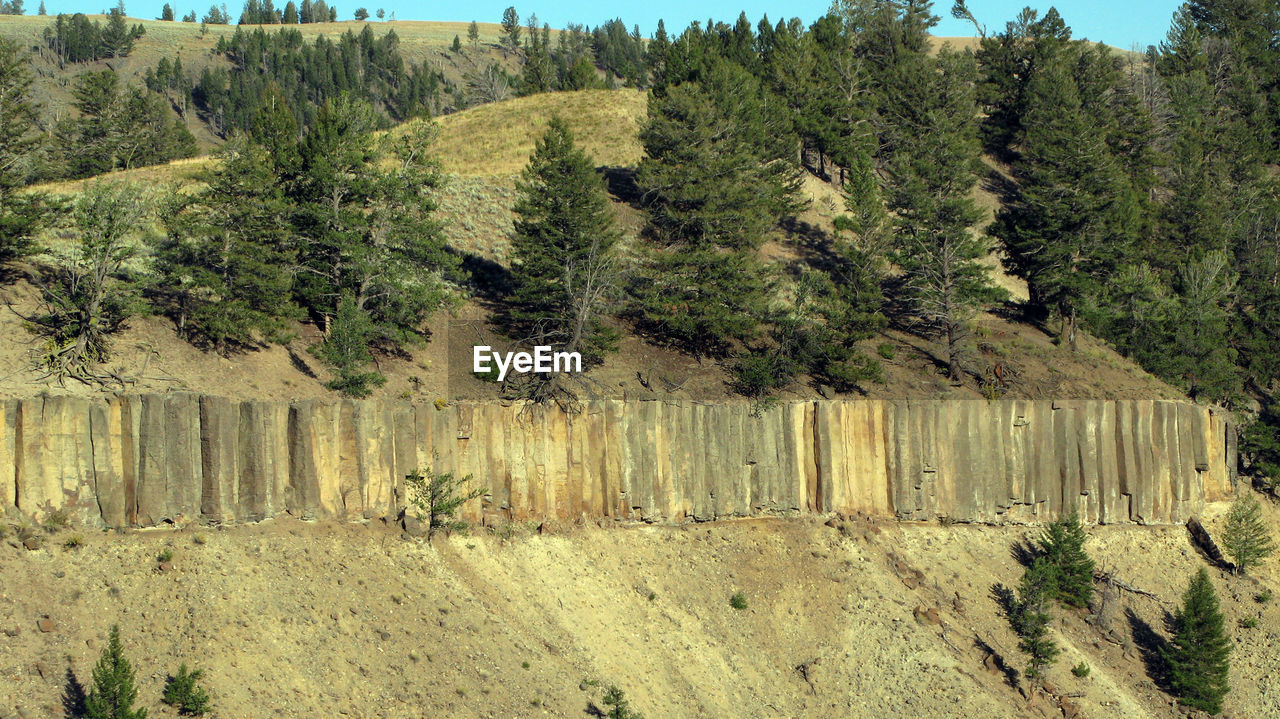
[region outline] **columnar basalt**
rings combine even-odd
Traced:
[[[468,474],[488,493],[465,508],[471,520],[615,518],[670,521],[777,513],[840,512],[886,518],[991,522],[1041,521],[1078,508],[1086,522],[1175,523],[1232,494],[1235,436],[1225,413],[1175,401],[1015,401],[873,400],[785,402],[754,415],[744,402],[586,401],[577,411],[484,401],[449,405],[375,401],[256,402],[174,393],[99,400],[50,396],[0,401],[0,503],[37,518],[62,509],[81,524],[114,527],[154,525],[181,518],[213,522],[253,521],[285,513],[306,518],[364,518],[392,514],[404,506],[403,476],[416,468]]]

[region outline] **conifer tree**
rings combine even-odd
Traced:
[[[503,36],[502,39],[504,49],[504,53],[518,51],[520,47],[520,41],[521,27],[518,15],[515,8],[511,6],[504,11],[501,23]]]
[[[607,305],[618,289],[617,267],[613,250],[619,236],[605,190],[591,158],[576,145],[566,121],[555,116],[537,145],[517,187],[515,236],[512,247],[514,257],[508,328],[514,338],[552,346],[567,352],[580,352],[586,364],[599,362],[616,344],[616,335],[601,323]]]
[[[645,194],[653,250],[650,267],[637,292],[642,323],[657,336],[701,356],[723,355],[735,343],[755,339],[766,304],[766,278],[755,252],[779,219],[797,207],[798,176],[788,117],[760,87],[758,81],[736,65],[715,60],[702,75],[702,81],[677,84],[650,98],[648,123],[640,135],[646,150],[636,180]]]
[[[1060,54],[1043,65],[1028,84],[1021,156],[1014,169],[1020,181],[1014,199],[1000,210],[991,231],[1002,240],[1013,272],[1027,280],[1033,306],[1053,312],[1061,320],[1060,339],[1074,349],[1080,309],[1103,290],[1105,282],[1131,250],[1136,207],[1128,181],[1098,128],[1082,104],[1064,54]]]
[[[1173,621],[1174,633],[1168,647],[1162,649],[1162,655],[1168,667],[1170,684],[1180,703],[1215,715],[1221,712],[1224,697],[1229,691],[1229,658],[1231,643],[1224,626],[1224,618],[1219,608],[1219,602],[1207,571],[1202,566],[1192,578],[1184,595],[1182,607],[1175,613]]]
[[[1223,548],[1233,561],[1233,571],[1246,572],[1250,567],[1257,566],[1261,561],[1274,553],[1275,547],[1274,541],[1262,515],[1262,507],[1252,492],[1247,489],[1241,489],[1227,516],[1223,532]]]
[[[169,3],[165,3],[162,8],[162,14],[159,19],[163,21],[175,21],[174,12],[172,7]]]
[[[1049,608],[1056,588],[1055,571],[1043,558],[1038,558],[1025,571],[1021,581],[1012,618],[1015,631],[1020,637],[1019,648],[1029,656],[1025,675],[1035,683],[1043,682],[1049,667],[1053,664],[1060,652],[1055,642],[1048,636],[1051,619]]]
[[[474,19],[470,24],[468,30],[468,39],[473,48],[477,47],[479,42],[480,37],[478,24]]]
[[[460,39],[458,35],[455,35],[451,46],[451,50],[455,53],[461,52],[462,48],[462,44]]]
[[[1053,585],[1051,596],[1065,604],[1080,608],[1088,607],[1093,595],[1093,578],[1094,562],[1083,549],[1086,538],[1077,510],[1069,515],[1058,519],[1048,525],[1039,541],[1039,549],[1052,575]]]
[[[978,179],[975,170],[980,148],[973,118],[976,112],[972,87],[974,68],[971,57],[945,50],[935,61],[920,51],[903,62],[894,75],[900,88],[886,104],[880,115],[901,129],[890,141],[894,149],[886,161],[889,178],[889,207],[896,212],[896,223],[902,243],[894,257],[907,276],[909,301],[918,318],[945,339],[947,369],[953,380],[960,380],[970,323],[977,310],[1000,299],[1003,293],[992,282],[982,261],[991,249],[985,237],[971,229],[982,217],[970,194]]]
[[[297,6],[294,0],[289,0],[285,6],[282,16],[282,24],[299,24],[299,15]]]
[[[37,128],[38,108],[30,95],[33,78],[28,61],[24,58],[18,45],[4,38],[0,43],[0,121],[0,263],[24,254],[32,249],[32,237],[45,218],[44,199],[40,195],[20,190],[35,173],[35,154],[44,141]]]
[[[298,315],[289,299],[296,254],[288,224],[289,209],[266,149],[237,138],[222,149],[220,164],[201,178],[205,186],[193,195],[180,195],[165,218],[167,233],[156,247],[157,295],[165,299],[164,307],[176,323],[179,335],[197,344],[206,344],[223,354],[236,347],[252,346],[257,340],[283,339],[283,319]]]
[[[133,668],[125,656],[120,638],[118,625],[113,625],[110,631],[107,645],[92,672],[93,684],[85,703],[85,716],[89,719],[147,719],[147,710],[133,708],[137,693]]]
[[[328,383],[328,387],[350,397],[361,398],[370,395],[374,388],[385,383],[385,377],[378,372],[367,368],[374,358],[368,347],[377,334],[377,329],[366,311],[362,310],[355,299],[345,294],[339,302],[328,336],[316,351],[317,356],[331,366],[336,376]]]

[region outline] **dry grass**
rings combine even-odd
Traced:
[[[437,145],[440,159],[446,172],[462,176],[503,176],[518,173],[527,163],[537,138],[543,133],[550,118],[557,114],[567,120],[578,144],[588,152],[599,166],[632,166],[640,161],[642,150],[638,137],[640,124],[646,113],[646,94],[636,90],[591,90],[587,91],[540,94],[477,107],[440,118],[441,132]]]

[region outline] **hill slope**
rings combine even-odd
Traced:
[[[1091,527],[1087,547],[1101,567],[1156,598],[1124,592],[1110,605],[1101,626],[1080,613],[1057,611],[1051,634],[1064,652],[1049,674],[1050,695],[1028,702],[1007,677],[1026,664],[992,594],[993,586],[1015,584],[1022,571],[1009,549],[1035,535],[1023,528],[848,522],[836,529],[808,520],[766,520],[625,529],[500,527],[426,544],[404,541],[382,525],[317,525],[285,519],[218,531],[194,528],[85,537],[80,548],[62,548],[66,530],[35,552],[0,540],[0,648],[0,716],[55,716],[71,676],[86,684],[110,624],[119,622],[128,655],[138,669],[140,703],[160,718],[174,715],[157,702],[164,677],[182,662],[204,669],[218,717],[330,716],[406,718],[441,712],[459,716],[582,717],[610,683],[622,687],[634,708],[650,717],[875,717],[1175,719],[1185,716],[1151,678],[1147,664],[1165,634],[1162,615],[1177,603],[1187,578],[1203,561],[1189,545],[1184,527]],[[1273,562],[1252,579],[1213,573],[1234,640],[1229,717],[1259,719],[1280,714],[1280,682],[1273,670],[1280,605],[1252,599],[1262,589],[1280,590]],[[161,571],[154,557],[169,547],[173,563]],[[746,609],[731,608],[730,596],[741,592]],[[1091,669],[1082,679],[1069,670],[1081,662]],[[1260,620],[1253,629],[1236,626],[1245,617]]]
[[[536,95],[478,107],[438,119],[437,157],[450,178],[440,198],[440,217],[451,246],[482,267],[491,262],[499,271],[507,262],[515,182],[548,118],[560,114],[606,173],[618,219],[632,242],[645,222],[635,199],[630,171],[643,155],[637,135],[646,110],[646,94],[632,90],[596,90]],[[133,389],[185,388],[205,393],[266,398],[334,396],[324,385],[327,370],[306,351],[320,336],[311,325],[299,325],[295,342],[225,358],[196,349],[176,338],[167,319],[146,317],[131,321],[130,328],[118,337],[110,366],[122,368],[138,380]],[[1002,364],[1011,378],[1006,396],[1038,398],[1173,398],[1180,394],[1090,337],[1083,338],[1078,353],[1056,346],[1047,333],[1002,315],[989,314],[979,318],[974,362],[986,367]],[[450,386],[446,370],[451,362],[469,362],[470,345],[499,342],[485,322],[490,308],[472,299],[451,316],[437,316],[429,325],[436,339],[401,356],[379,358],[379,368],[390,380],[379,392],[392,396],[412,394],[448,398],[493,396],[494,386],[479,382]],[[716,363],[702,362],[627,336],[621,351],[592,373],[605,396],[667,396],[707,399],[726,396],[728,376]],[[982,397],[984,391],[975,385],[952,386],[939,365],[940,347],[929,340],[891,328],[865,344],[868,354],[883,351],[886,383],[865,387],[867,396]],[[810,204],[789,232],[779,232],[763,251],[772,262],[782,265],[804,261],[805,245],[826,236],[843,203],[836,187],[809,176],[804,185]],[[0,364],[14,369],[0,377],[0,393],[27,395],[38,385],[54,391],[93,391],[83,387],[50,387],[31,366],[33,347],[16,314],[0,310],[0,332],[20,339],[0,347]],[[102,177],[160,187],[189,183],[194,173],[212,162],[207,156]],[[21,311],[29,311],[35,290],[23,282],[5,291]],[[60,194],[74,194],[84,183],[66,181],[37,188]],[[784,397],[816,397],[816,389],[797,383]],[[980,191],[980,203],[990,211],[997,199]],[[998,275],[1016,293],[1025,290],[1016,279]]]

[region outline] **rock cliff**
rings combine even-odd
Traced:
[[[256,402],[174,393],[124,396],[108,401],[52,396],[0,401],[0,507],[16,507],[36,518],[64,509],[75,522],[93,526],[150,526],[181,517],[212,522],[252,521],[284,513],[302,517],[356,518],[389,515],[403,506],[403,475],[419,467],[470,475],[488,494],[466,505],[471,520],[617,518],[669,521],[771,513],[839,512],[889,518],[991,522],[1040,521],[1077,507],[1087,522],[1175,523],[1232,494],[1235,437],[1227,415],[1196,405],[1170,401],[812,401],[781,403],[754,417],[747,404],[607,400],[586,402],[577,413],[517,404],[463,403],[443,407],[408,402],[346,401]]]

